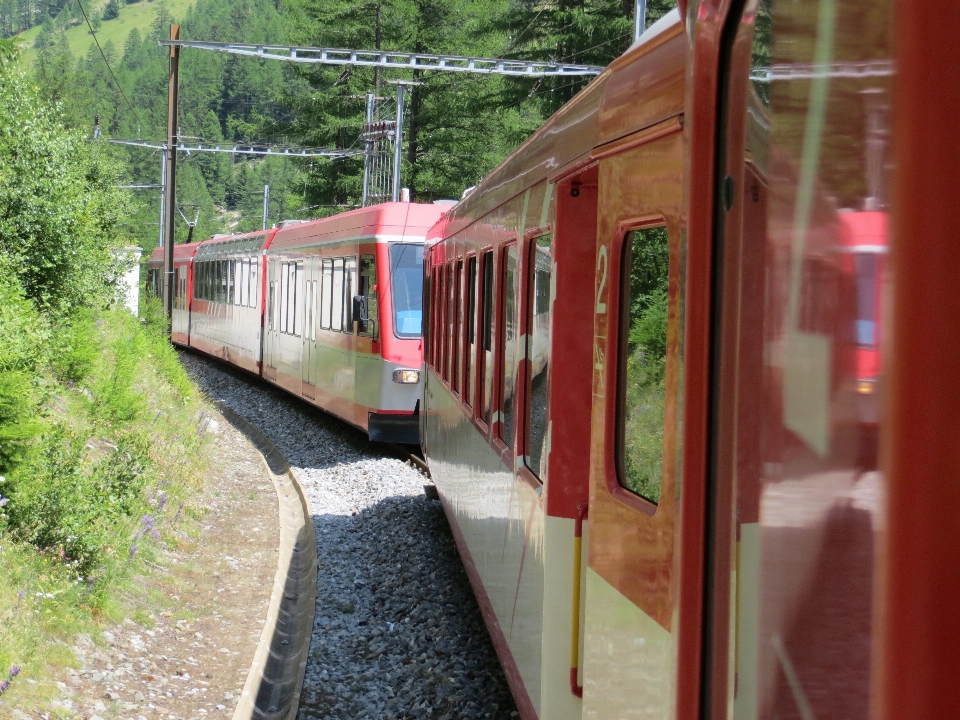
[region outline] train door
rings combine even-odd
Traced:
[[[302,393],[312,399],[316,399],[317,370],[317,350],[316,335],[318,302],[320,297],[319,256],[309,256],[304,263],[304,299],[301,365],[301,372],[303,384]]]
[[[599,201],[595,261],[593,391],[588,548],[583,639],[583,710],[585,718],[634,717],[642,707],[644,718],[672,718],[675,685],[674,534],[677,508],[680,413],[683,386],[680,376],[683,325],[683,235],[681,231],[683,140],[679,118],[672,118],[638,136],[634,146],[599,161]]]
[[[838,718],[868,720],[877,685],[870,656],[874,645],[876,569],[885,485],[873,459],[863,460],[875,431],[865,423],[860,408],[872,399],[880,383],[858,381],[857,360],[865,329],[858,303],[857,267],[843,254],[845,212],[869,210],[885,214],[884,177],[890,166],[883,156],[889,110],[891,2],[836,3],[831,0],[753,1],[727,20],[716,68],[695,68],[719,77],[715,134],[720,165],[712,187],[715,209],[708,235],[691,219],[691,235],[708,241],[712,279],[708,427],[703,473],[688,473],[686,487],[703,486],[703,505],[690,519],[704,529],[700,646],[702,717],[712,719]],[[870,66],[871,73],[848,72],[848,68]]]

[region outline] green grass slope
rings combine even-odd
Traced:
[[[120,15],[115,19],[103,21],[100,30],[97,34],[101,46],[110,40],[118,54],[122,54],[125,42],[130,31],[135,28],[143,35],[149,30],[158,15],[158,4],[152,0],[142,0],[135,4],[121,6]],[[66,30],[66,35],[71,52],[75,59],[83,58],[94,41],[85,23]],[[25,49],[24,57],[25,65],[31,68],[38,52],[32,47],[41,29],[39,25],[21,34],[22,45]],[[194,0],[166,0],[166,7],[173,17],[179,20],[185,16]],[[106,0],[101,2],[85,4],[88,14],[100,13],[106,4]]]

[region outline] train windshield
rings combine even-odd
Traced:
[[[398,243],[390,246],[390,262],[395,334],[399,337],[406,338],[420,337],[422,329],[423,245]]]

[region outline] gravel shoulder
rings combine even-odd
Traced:
[[[210,399],[221,401],[267,434],[294,467],[311,505],[318,543],[318,586],[315,624],[299,712],[299,720],[373,718],[516,718],[517,712],[438,500],[424,497],[424,477],[349,426],[260,381],[215,362],[186,352],[180,354],[184,366]]]
[[[279,531],[276,490],[260,455],[244,436],[218,416],[208,428],[214,433],[209,473],[202,496],[179,531],[174,531],[147,574],[134,578],[135,593],[123,600],[129,619],[114,625],[104,625],[100,636],[80,635],[72,648],[80,666],[68,669],[57,686],[60,697],[32,717],[129,718],[133,720],[230,717],[250,667],[265,619],[277,564]]]

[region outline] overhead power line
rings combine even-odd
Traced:
[[[604,68],[596,66],[540,61],[507,60],[503,59],[395,52],[270,45],[173,40],[160,40],[159,45],[192,48],[245,56],[307,64],[377,67],[383,68],[429,71],[440,71],[528,77],[561,76],[592,76],[600,74]]]
[[[179,142],[177,146],[177,150],[189,153],[196,152],[205,152],[262,155],[292,157],[325,157],[337,159],[365,154],[360,150],[350,150],[307,148],[273,147],[265,144],[225,145],[217,144],[187,143]],[[167,143],[153,143],[148,141],[117,139],[107,138],[107,142],[114,144],[163,150],[167,149]]]

